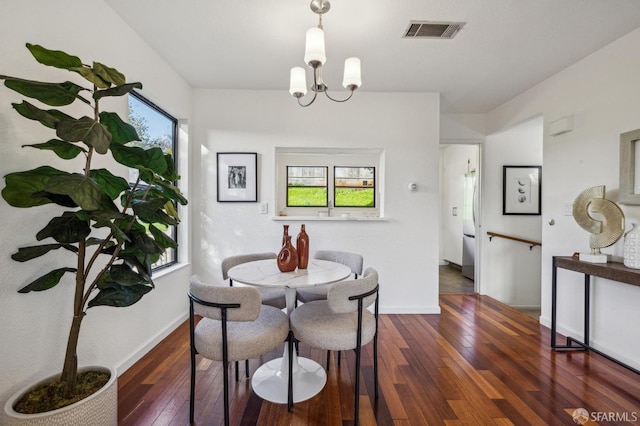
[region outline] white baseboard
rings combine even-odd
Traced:
[[[126,371],[143,357],[152,349],[170,334],[188,318],[188,313],[184,313],[177,318],[158,333],[147,341],[120,363],[117,367],[118,377]]]
[[[591,347],[623,363],[640,370],[640,359],[636,358],[634,359],[630,358],[628,354],[626,355],[605,346],[601,344],[598,340],[591,337],[589,342]],[[582,341],[585,339],[582,331],[569,328],[557,324],[556,329],[557,333],[561,334],[564,336],[570,336],[577,340]],[[551,322],[549,317],[540,317],[540,323],[548,328],[551,328]],[[564,345],[565,343],[565,339],[557,340],[557,344]]]
[[[403,306],[388,306],[380,307],[379,312],[381,314],[440,314],[441,312],[440,306],[436,305],[434,306],[415,306],[411,307]]]

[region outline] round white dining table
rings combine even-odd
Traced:
[[[325,285],[343,280],[351,275],[351,268],[339,263],[322,260],[310,259],[306,269],[297,269],[291,272],[281,272],[278,268],[275,258],[244,263],[233,267],[228,271],[228,275],[234,282],[253,286],[272,287],[280,287],[285,289],[287,315],[291,313],[295,307],[296,295],[296,289],[301,288]],[[286,343],[283,357],[272,360],[260,366],[252,376],[252,386],[256,394],[267,401],[286,404],[288,400],[288,347]],[[308,358],[300,357],[293,350],[293,402],[299,402],[309,399],[321,391],[326,382],[326,372],[320,364]]]

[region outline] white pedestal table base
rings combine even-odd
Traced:
[[[288,404],[288,370],[287,357],[272,360],[260,366],[252,376],[252,386],[255,393],[263,399],[276,403]],[[318,363],[308,358],[301,357],[297,357],[294,351],[293,376],[293,402],[297,403],[311,398],[320,392],[326,384],[326,373],[323,367]]]

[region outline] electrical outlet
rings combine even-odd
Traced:
[[[566,202],[562,204],[562,211],[563,215],[568,216],[572,216],[573,214],[573,204],[568,202]]]
[[[268,203],[260,203],[259,208],[259,213],[262,214],[268,214]]]

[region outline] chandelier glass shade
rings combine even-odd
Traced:
[[[291,69],[290,76],[290,94],[298,100],[299,105],[305,107],[311,105],[315,100],[319,92],[323,93],[331,100],[337,102],[344,102],[351,98],[353,92],[361,86],[361,64],[359,58],[352,57],[345,60],[343,83],[343,87],[351,91],[345,99],[336,99],[329,95],[327,87],[322,78],[322,67],[326,61],[326,57],[323,26],[322,25],[322,15],[328,11],[330,7],[329,1],[323,0],[313,0],[311,3],[311,10],[319,15],[319,23],[317,27],[311,28],[306,32],[305,54],[304,60],[307,65],[312,68],[313,76],[313,83],[310,88],[314,92],[312,99],[306,104],[302,103],[301,98],[307,94],[306,71],[303,67],[295,67]]]

